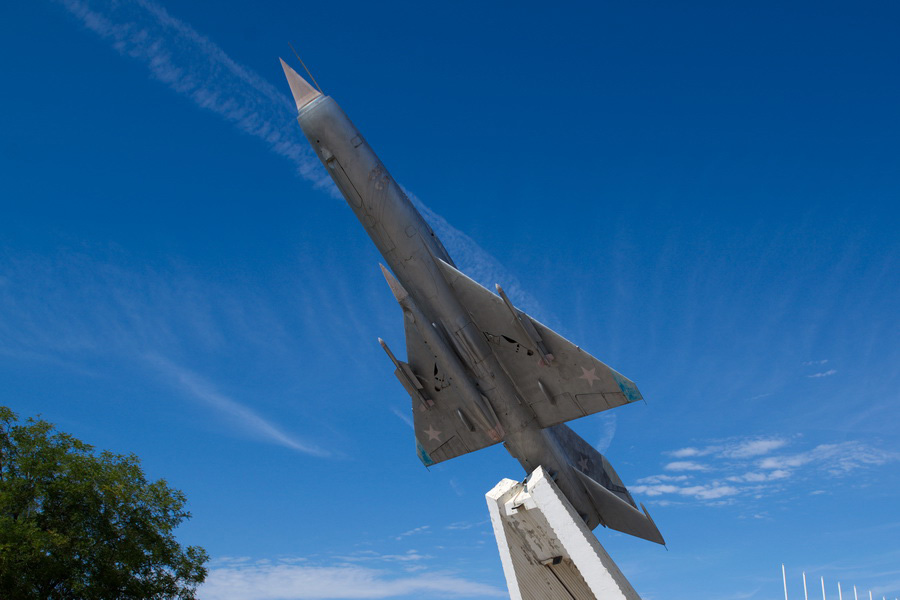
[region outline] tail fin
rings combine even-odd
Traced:
[[[665,541],[643,504],[638,510],[636,503],[607,459],[563,423],[551,428],[566,456],[570,465],[587,492],[599,515],[601,524],[612,529],[664,545]]]

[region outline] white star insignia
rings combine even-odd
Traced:
[[[578,462],[578,465],[582,472],[586,472],[588,467],[589,462],[587,457],[583,456],[582,457]]]
[[[593,382],[600,379],[595,372],[597,367],[588,370],[583,367],[581,367],[583,374],[578,378],[586,380],[589,383],[590,387],[593,387]]]
[[[441,432],[437,430],[431,424],[428,429],[423,431],[428,437],[430,441],[439,441]]]

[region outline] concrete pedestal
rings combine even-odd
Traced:
[[[640,600],[639,596],[543,468],[539,467],[528,478],[525,483],[504,479],[486,495],[487,501],[511,600]]]

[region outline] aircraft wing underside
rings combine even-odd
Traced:
[[[524,398],[534,411],[541,426],[544,428],[643,399],[635,384],[552,330],[544,326],[521,311],[506,304],[502,299],[445,262],[438,260],[440,266],[448,282],[493,347],[500,361]],[[534,339],[540,340],[546,353],[553,357],[549,366],[541,359],[541,350],[534,344]],[[524,331],[529,325],[533,325],[531,333]]]
[[[419,398],[413,398],[414,427],[419,458],[427,466],[487,447],[495,443],[481,429],[476,427],[472,417],[465,412],[464,403],[441,370],[433,354],[415,327],[404,319],[408,360],[409,366],[422,386],[420,394],[427,400],[423,403]]]

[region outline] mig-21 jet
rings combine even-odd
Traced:
[[[514,306],[499,285],[494,294],[459,271],[444,246],[337,103],[310,84],[282,61],[282,65],[298,110],[298,122],[316,154],[384,258],[383,274],[404,315],[407,361],[402,361],[379,339],[395,368],[395,374],[412,399],[417,454],[426,467],[500,442],[528,473],[542,465],[590,529],[601,525],[664,545],[663,537],[642,504],[641,511],[607,459],[564,424],[568,421],[643,399],[634,383]]]

